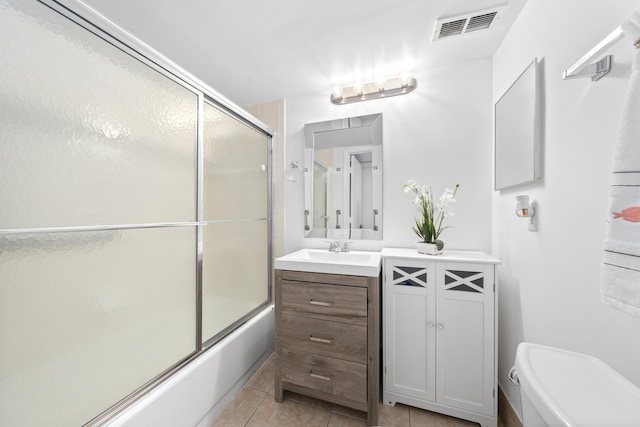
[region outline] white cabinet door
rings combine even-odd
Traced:
[[[384,314],[385,384],[385,390],[421,399],[435,401],[435,349],[433,344],[435,339],[435,268],[433,264],[410,260],[387,260],[385,264],[384,299]]]
[[[493,265],[446,262],[436,264],[437,289],[436,294],[436,316],[437,380],[436,401],[439,403],[488,415],[494,415],[494,269]]]

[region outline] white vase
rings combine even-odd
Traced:
[[[442,253],[442,249],[440,251],[435,243],[416,242],[417,250],[420,253],[431,255],[438,255]]]

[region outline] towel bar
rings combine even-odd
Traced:
[[[596,62],[590,62],[595,58],[602,54],[606,50],[624,37],[622,29],[618,27],[572,66],[563,72],[563,79],[580,78],[590,78],[595,82],[607,74],[611,68],[611,62],[612,56],[608,55]]]

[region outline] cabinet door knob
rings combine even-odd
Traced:
[[[429,320],[427,324],[429,328],[433,328],[435,326],[434,323],[435,322],[430,321]]]
[[[438,328],[440,329],[444,329],[444,327],[443,323],[438,323]]]

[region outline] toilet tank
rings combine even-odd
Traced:
[[[517,349],[515,364],[520,385],[524,427],[550,426],[585,427],[619,427],[640,426],[640,389],[603,362],[595,357],[546,346],[522,342]]]

